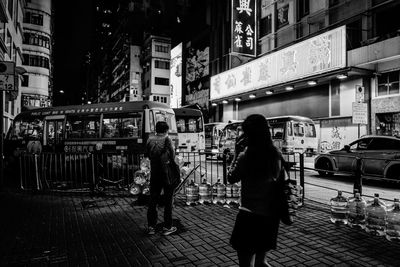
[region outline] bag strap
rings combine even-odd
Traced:
[[[174,161],[174,159],[172,157],[171,153],[169,153],[169,148],[167,146],[167,142],[168,136],[166,136],[164,140],[164,149],[163,147],[164,153],[168,153],[168,156],[170,161]]]

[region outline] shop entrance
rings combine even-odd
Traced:
[[[377,119],[376,122],[376,131],[378,135],[400,136],[400,113],[379,113],[381,114],[376,114]]]

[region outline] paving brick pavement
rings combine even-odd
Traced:
[[[183,201],[177,200],[174,213],[179,232],[166,237],[159,234],[150,237],[145,234],[146,220],[146,206],[136,204],[132,198],[119,196],[97,197],[87,195],[55,194],[38,194],[22,192],[0,192],[0,266],[237,266],[236,252],[229,246],[229,238],[237,212],[237,208],[228,208],[216,205],[184,206]],[[292,226],[281,226],[279,236],[278,249],[269,253],[269,261],[272,266],[400,266],[400,244],[388,241],[382,237],[373,236],[360,230],[352,229],[346,226],[336,226],[329,222],[329,215],[327,207],[307,200],[305,205],[300,211],[296,223]]]

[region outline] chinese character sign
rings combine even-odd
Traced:
[[[232,52],[253,56],[256,56],[256,9],[255,0],[232,0],[232,42],[231,44],[232,48]]]

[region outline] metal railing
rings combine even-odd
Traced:
[[[46,152],[39,154],[21,154],[19,160],[20,167],[19,174],[21,189],[25,190],[54,191],[62,190],[77,191],[89,191],[115,189],[129,190],[130,185],[134,182],[135,174],[140,168],[140,163],[144,156],[143,154],[115,153],[51,153]],[[214,184],[219,181],[227,185],[227,172],[230,164],[227,160],[227,155],[222,153],[210,156],[201,151],[199,152],[180,152],[179,156],[182,166],[187,168],[187,174],[182,177],[182,184],[180,193],[184,193],[184,189],[186,184],[192,181],[200,185],[206,179],[207,183]],[[291,179],[304,188],[304,158],[303,154],[292,154],[283,156],[291,167],[289,174]]]

